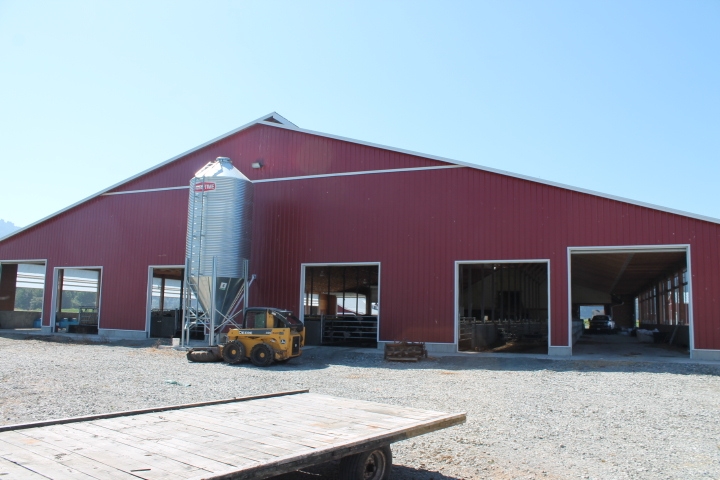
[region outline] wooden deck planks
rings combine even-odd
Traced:
[[[88,423],[77,423],[69,426],[69,427],[88,434],[106,438],[111,441],[121,444],[138,448],[157,456],[162,456],[169,459],[180,459],[181,462],[196,468],[208,471],[216,471],[236,466],[236,462],[230,463],[226,463],[216,460],[198,455],[191,451],[186,451],[182,455],[178,455],[178,449],[166,445],[154,439],[145,439],[125,433],[109,429]]]
[[[422,410],[406,407],[393,406],[364,401],[339,398],[326,396],[314,394],[305,394],[309,396],[285,397],[274,398],[267,400],[271,403],[281,403],[285,405],[296,405],[327,413],[334,413],[345,416],[371,416],[376,419],[381,418],[385,420],[395,419],[424,421],[436,417],[439,412]]]
[[[399,421],[414,420],[422,421],[437,416],[438,412],[421,411],[404,407],[395,407],[354,400],[341,399],[337,402],[332,401],[329,397],[311,394],[306,394],[312,396],[299,398],[269,399],[269,404],[273,404],[289,406],[294,406],[327,414],[338,415],[345,418],[354,416],[371,417],[377,420],[390,420],[394,419]]]
[[[371,417],[360,411],[346,411],[336,409],[332,410],[327,408],[309,405],[301,403],[280,403],[276,402],[268,403],[269,411],[283,411],[283,417],[276,415],[274,416],[278,418],[283,418],[287,421],[303,423],[309,426],[316,425],[323,429],[332,428],[332,426],[353,425],[364,425],[373,428],[387,428],[389,423],[407,424],[407,421],[403,419],[398,420],[389,416],[374,415]],[[227,408],[224,415],[242,415],[241,411],[236,413],[231,408]],[[293,416],[287,416],[292,413],[296,414]],[[307,419],[313,419],[309,423]]]
[[[335,432],[328,428],[327,424],[318,422],[312,418],[313,412],[304,412],[291,418],[286,415],[279,417],[275,416],[267,420],[257,419],[250,422],[246,421],[242,423],[255,427],[262,428],[269,425],[274,430],[278,431],[282,435],[289,435],[288,439],[301,437],[300,441],[304,444],[304,438],[319,444],[332,444],[338,442],[338,436]],[[286,414],[290,411],[285,411]]]
[[[179,439],[191,443],[201,445],[205,445],[209,448],[224,451],[232,452],[234,457],[244,458],[248,461],[262,462],[277,455],[252,450],[246,451],[238,451],[237,447],[231,446],[227,439],[213,431],[200,427],[184,424],[175,424],[161,423],[163,424],[152,423],[141,427],[135,426],[128,430],[122,430],[125,432],[131,432],[135,435],[143,435],[149,438],[157,438],[162,435],[163,441],[177,440]]]
[[[70,420],[66,423],[50,421],[39,427],[20,425],[17,430],[0,430],[0,471],[33,468],[39,478],[127,479],[212,478],[222,472],[256,472],[247,478],[262,478],[263,469],[276,474],[294,466],[312,464],[313,459],[335,458],[335,451],[347,454],[371,444],[394,441],[463,422],[463,416],[306,393],[216,402],[182,408],[175,406],[155,410],[147,409],[139,414],[112,414]]]
[[[352,422],[342,420],[312,419],[312,412],[305,412],[289,418],[287,410],[283,416],[266,419],[240,420],[243,430],[248,433],[263,435],[268,432],[289,442],[316,448],[325,444],[332,444],[338,441],[337,429],[332,427],[352,426]],[[236,418],[230,413],[227,418]]]
[[[5,460],[24,467],[26,470],[45,477],[60,480],[73,479],[90,480],[94,480],[98,478],[86,474],[65,464],[61,461],[50,456],[41,454],[5,440],[0,440],[0,457]]]
[[[105,438],[88,435],[63,425],[56,425],[22,431],[22,434],[57,446],[61,446],[99,464],[114,468],[122,472],[129,473],[147,479],[159,479],[190,478],[201,473],[200,469],[192,468],[179,462],[171,461],[155,456],[146,456],[146,452],[140,449],[132,448],[113,442]]]
[[[327,429],[347,425],[354,427],[385,430],[389,430],[396,427],[403,426],[433,418],[433,416],[426,416],[419,420],[413,417],[392,416],[385,413],[373,412],[369,413],[365,410],[358,409],[357,406],[342,408],[334,407],[328,404],[317,404],[309,408],[302,403],[289,401],[282,405],[283,410],[293,411],[307,418],[312,418],[315,424]],[[438,412],[434,412],[436,418]]]
[[[283,416],[277,416],[280,420],[274,420],[266,424],[265,428],[279,436],[292,440],[301,434],[303,437],[312,433],[312,438],[321,442],[314,445],[315,449],[321,447],[323,443],[337,444],[342,441],[349,441],[367,435],[369,430],[375,432],[383,432],[391,430],[396,425],[388,419],[384,425],[380,422],[371,423],[357,415],[353,417],[332,416],[310,410],[293,410],[283,407]],[[258,422],[242,422],[250,427],[263,428],[262,424]],[[397,425],[408,425],[408,422],[402,422]],[[232,418],[232,414],[228,414],[227,418]],[[288,416],[291,412],[294,416]],[[321,434],[314,433],[322,431]]]
[[[276,456],[283,455],[287,450],[303,452],[312,450],[312,448],[295,441],[272,435],[269,428],[265,430],[242,424],[242,420],[238,419],[235,425],[228,419],[224,422],[214,420],[188,412],[189,413],[181,417],[182,422],[217,433],[219,437],[224,439],[227,442],[234,442],[239,445],[242,441],[249,448]]]
[[[206,429],[188,425],[175,425],[173,429],[168,428],[168,423],[149,423],[144,425],[139,422],[131,422],[134,424],[121,431],[127,432],[150,439],[164,438],[165,441],[179,442],[184,445],[189,444],[197,450],[196,445],[203,445],[207,447],[202,452],[208,451],[211,455],[215,450],[232,454],[234,461],[238,466],[253,462],[262,462],[275,457],[276,455],[251,450],[247,451],[238,451],[237,447],[228,445],[227,440],[213,432]],[[223,456],[223,461],[232,461],[228,458]]]
[[[42,479],[47,480],[48,477],[36,473],[0,456],[0,475],[4,479],[10,480],[11,479],[19,479],[38,480]]]
[[[250,439],[274,448],[280,447],[285,448],[315,448],[334,443],[333,439],[327,435],[322,435],[297,428],[292,421],[285,422],[273,418],[263,419],[237,417],[230,414],[225,416],[224,419],[197,415],[191,412],[187,412],[189,416],[213,426],[207,428],[217,428],[227,426],[234,431],[233,436],[242,439]]]

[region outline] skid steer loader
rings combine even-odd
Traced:
[[[233,364],[242,362],[248,359],[256,366],[265,367],[270,366],[273,362],[284,363],[293,358],[301,355],[305,337],[304,326],[290,311],[266,307],[253,307],[246,309],[241,328],[230,329],[227,333],[227,342],[211,347],[199,347],[191,348],[187,353],[188,360],[195,362],[223,361]]]

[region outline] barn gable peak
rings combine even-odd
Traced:
[[[263,117],[257,122],[284,125],[289,127],[298,128],[297,126],[288,120],[275,112],[271,112],[273,113]]]

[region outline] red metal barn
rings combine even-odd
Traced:
[[[271,114],[170,160],[0,240],[2,271],[0,310],[13,310],[18,263],[44,267],[43,332],[58,331],[66,282],[93,283],[97,296],[98,334],[110,337],[145,338],[149,335],[152,271],[160,278],[164,267],[169,271],[184,266],[189,179],[207,162],[224,155],[253,182],[255,191],[250,272],[256,274],[248,303],[292,309],[305,319],[346,311],[377,317],[377,341],[427,341],[431,350],[455,351],[492,342],[488,328],[528,333],[528,322],[540,327],[529,333],[546,342],[548,354],[570,355],[579,324],[579,307],[599,304],[623,326],[652,325],[675,335],[685,334],[692,358],[720,358],[720,221],[435,157],[300,129],[277,114]],[[62,272],[89,272],[86,279]]]

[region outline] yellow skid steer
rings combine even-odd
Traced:
[[[191,348],[187,353],[188,360],[195,362],[207,362],[223,360],[232,364],[243,362],[248,358],[255,366],[266,367],[275,362],[284,363],[293,358],[301,355],[305,337],[304,326],[290,311],[266,307],[253,307],[246,309],[241,328],[230,329],[227,334],[227,342],[213,347],[201,347]]]

